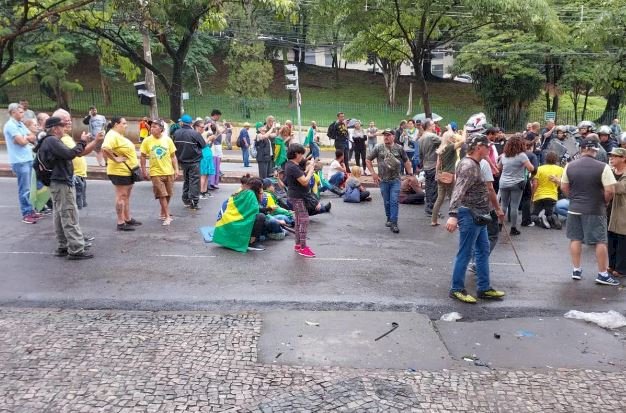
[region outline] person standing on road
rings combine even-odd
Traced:
[[[273,176],[273,158],[274,154],[273,149],[274,141],[278,133],[278,129],[275,127],[274,118],[273,116],[268,116],[265,123],[262,127],[257,129],[257,134],[255,138],[255,147],[257,151],[257,161],[259,172],[259,177],[262,179]]]
[[[436,166],[437,191],[438,195],[432,211],[431,226],[438,226],[439,213],[445,199],[452,196],[452,191],[454,187],[454,176],[457,159],[457,149],[461,147],[465,142],[465,130],[463,136],[455,134],[450,128],[442,135],[442,142],[436,152],[438,156]]]
[[[314,173],[314,160],[307,161],[304,171],[301,168],[300,164],[304,161],[305,149],[302,145],[295,143],[289,146],[287,153],[288,160],[285,164],[284,171],[285,176],[284,180],[288,190],[288,196],[290,204],[292,205],[295,217],[295,242],[294,251],[300,255],[309,258],[313,258],[317,255],[307,246],[307,231],[309,219],[309,214],[304,200],[310,191],[309,185]]]
[[[327,134],[330,139],[334,140],[334,145],[337,150],[343,150],[344,154],[344,160],[346,168],[349,169],[350,149],[349,135],[348,126],[345,120],[345,116],[343,112],[339,112],[337,115],[337,120],[329,126]]]
[[[446,228],[451,234],[459,228],[459,248],[454,262],[450,297],[465,303],[476,303],[476,298],[465,291],[465,275],[473,253],[476,261],[477,297],[484,299],[500,299],[506,296],[504,292],[491,288],[489,263],[490,247],[487,225],[491,218],[490,200],[487,186],[483,178],[480,162],[488,156],[491,144],[486,136],[479,134],[475,134],[470,137],[468,144],[468,154],[458,164],[456,168],[456,180],[450,204],[449,217],[446,224]]]
[[[91,106],[87,115],[82,121],[84,125],[88,125],[88,131],[92,139],[95,139],[99,132],[104,130],[107,124],[107,120],[104,116],[97,113],[97,109],[95,106]],[[105,166],[105,160],[103,156],[101,150],[102,142],[101,140],[94,150],[96,157],[99,166]]]
[[[378,130],[375,125],[375,122],[371,121],[367,130],[367,135],[368,153],[374,150],[375,146],[378,144],[377,140],[377,136]]]
[[[151,180],[153,187],[154,197],[159,200],[160,208],[160,218],[162,221],[162,225],[167,226],[171,224],[172,218],[169,208],[169,204],[173,194],[174,182],[176,177],[180,175],[176,154],[176,148],[171,138],[162,135],[165,129],[165,125],[163,121],[158,118],[149,122],[150,126],[150,135],[143,140],[140,150],[141,154],[140,162],[142,173],[146,180]],[[146,169],[146,159],[149,159],[149,170]]]
[[[434,122],[428,118],[423,124],[424,134],[420,137],[418,147],[419,157],[425,176],[425,214],[432,217],[432,211],[438,195],[437,190],[436,171],[437,155],[436,151],[441,144],[441,140],[434,131]]]
[[[176,155],[183,174],[184,180],[182,198],[183,204],[194,211],[200,209],[199,203],[200,191],[200,164],[203,148],[207,145],[202,135],[191,127],[193,120],[187,113],[180,118],[182,125],[174,134],[174,143],[176,147]]]
[[[116,201],[115,206],[117,218],[117,231],[134,231],[136,226],[143,224],[131,217],[130,208],[130,200],[132,189],[134,184],[132,170],[139,167],[135,146],[132,141],[124,136],[126,132],[127,122],[125,118],[119,117],[113,117],[107,126],[108,130],[102,144],[102,149],[104,156],[108,159],[107,166],[107,176],[115,187]]]
[[[399,196],[401,184],[400,174],[401,166],[403,164],[408,176],[412,174],[411,163],[402,147],[394,142],[394,134],[392,130],[387,129],[383,131],[384,143],[378,144],[368,156],[366,161],[368,169],[372,175],[374,183],[380,186],[381,193],[383,198],[386,217],[386,225],[394,233],[399,233],[398,221],[399,203]],[[377,159],[378,173],[375,172],[373,165],[373,159]]]
[[[599,146],[598,140],[587,137],[580,142],[581,157],[566,165],[561,181],[561,190],[570,200],[566,225],[567,237],[570,241],[570,251],[573,267],[572,280],[582,280],[581,258],[582,250],[582,244],[595,245],[598,274],[595,280],[598,284],[617,286],[621,284],[607,272],[608,265],[607,206],[614,194],[616,181],[612,171],[608,165],[595,159]]]
[[[227,147],[228,150],[232,150],[232,138],[233,130],[232,123],[228,121],[224,121],[224,135]]]
[[[249,133],[250,125],[247,121],[243,126],[238,137],[237,144],[240,148],[242,152],[243,166],[247,168],[250,167],[249,156],[249,150],[251,143]]]
[[[86,242],[79,224],[79,217],[74,186],[74,172],[71,160],[78,156],[84,156],[91,152],[104,138],[104,133],[100,132],[93,141],[87,144],[89,135],[83,131],[80,141],[71,149],[61,142],[66,124],[61,118],[52,116],[45,121],[46,136],[41,141],[37,148],[38,160],[46,170],[51,171],[49,186],[53,203],[53,219],[58,246],[54,256],[65,257],[70,260],[80,260],[92,258],[94,255],[84,250],[91,245]]]
[[[23,107],[16,103],[11,103],[8,107],[9,120],[4,125],[3,131],[8,153],[9,161],[11,168],[17,179],[19,205],[23,223],[30,224],[35,224],[41,216],[36,213],[30,201],[31,176],[33,169],[33,160],[32,145],[36,143],[37,139],[35,134],[28,130],[22,121],[24,115],[24,111]]]
[[[367,138],[363,129],[362,129],[360,121],[356,121],[354,127],[353,134],[352,132],[353,145],[355,161],[356,165],[365,169],[366,165],[366,142]]]
[[[609,155],[610,163],[617,182],[615,186],[615,195],[612,201],[609,217],[608,236],[609,272],[618,277],[626,277],[626,149],[622,148],[614,148]]]
[[[79,210],[87,206],[86,194],[87,184],[87,171],[88,167],[86,159],[82,156],[76,156],[72,161],[73,165],[76,199],[76,203]],[[65,125],[64,128],[64,134],[61,139],[62,142],[71,149],[77,144],[72,136],[72,121],[70,113],[63,109],[58,109],[51,115],[53,116],[61,118]],[[102,130],[98,133],[104,135],[104,131]],[[90,138],[94,140],[97,135]],[[101,147],[101,142],[99,144]]]
[[[304,146],[309,148],[311,154],[314,160],[319,160],[320,156],[319,139],[317,132],[317,123],[314,121],[312,121],[306,137],[304,142]]]

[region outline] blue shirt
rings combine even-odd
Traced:
[[[17,121],[11,117],[6,123],[3,130],[4,136],[6,143],[10,164],[14,164],[32,161],[34,157],[33,158],[32,146],[29,144],[23,146],[16,143],[15,141],[15,137],[20,135],[24,137],[28,136],[31,133],[25,125],[21,121]]]

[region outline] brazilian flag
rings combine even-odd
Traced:
[[[281,167],[287,160],[286,150],[286,146],[284,141],[281,137],[277,136],[274,142],[274,161],[275,165]]]
[[[29,197],[30,202],[33,207],[36,211],[41,211],[51,197],[50,194],[49,187],[45,186],[37,181],[36,174],[33,172],[31,175],[31,183]]]
[[[244,190],[229,197],[226,207],[221,216],[216,223],[213,238],[213,242],[227,248],[242,252],[246,252],[248,247],[254,223],[259,210],[258,199],[252,190]]]

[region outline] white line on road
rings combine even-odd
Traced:
[[[0,251],[0,254],[22,254],[41,255],[53,255],[53,253],[37,251]]]

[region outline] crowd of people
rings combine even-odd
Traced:
[[[107,121],[93,106],[82,122],[89,128],[76,142],[72,137],[71,115],[61,108],[51,115],[30,113],[23,104],[13,103],[8,108],[10,118],[3,128],[11,166],[17,178],[19,203],[23,223],[36,223],[45,215],[53,215],[57,241],[56,255],[74,260],[91,258],[89,239],[80,230],[78,210],[87,207],[86,155],[93,151],[115,189],[116,230],[133,231],[143,224],[131,214],[132,185],[141,180],[150,180],[163,226],[170,226],[174,219],[170,211],[176,177],[183,176],[182,203],[191,210],[200,210],[200,200],[208,198],[220,187],[222,148],[240,147],[244,167],[250,167],[250,157],[257,159],[258,175],[244,174],[240,188],[222,204],[215,226],[212,242],[240,252],[264,250],[263,239],[281,240],[292,233],[295,253],[310,259],[316,256],[307,241],[309,216],[330,212],[332,204],[322,202],[321,194],[327,190],[349,202],[367,202],[373,198],[360,179],[370,175],[382,194],[386,225],[392,233],[399,233],[399,204],[422,204],[433,228],[439,226],[445,201],[450,200],[445,228],[451,232],[459,230],[459,247],[454,263],[450,296],[465,303],[476,303],[476,298],[465,290],[465,271],[476,273],[478,299],[501,299],[506,294],[490,286],[489,258],[503,229],[509,237],[519,236],[522,228],[560,229],[565,221],[572,260],[572,279],[582,280],[581,244],[595,245],[598,270],[595,283],[615,286],[626,272],[626,133],[622,133],[617,120],[596,130],[594,123],[585,120],[577,126],[532,123],[522,132],[506,136],[502,129],[488,125],[482,113],[470,118],[461,130],[454,121],[443,127],[429,118],[403,120],[396,129],[378,130],[372,121],[364,128],[360,121],[347,119],[340,112],[326,133],[336,150],[326,175],[320,157],[320,132],[313,121],[302,144],[296,139],[293,124],[288,120],[281,126],[272,115],[253,126],[245,122],[235,140],[230,122],[220,122],[221,112],[215,108],[206,119],[184,115],[170,126],[161,119],[143,119],[139,153],[128,136],[126,118],[116,116]],[[33,205],[33,194],[47,190],[49,199]]]

